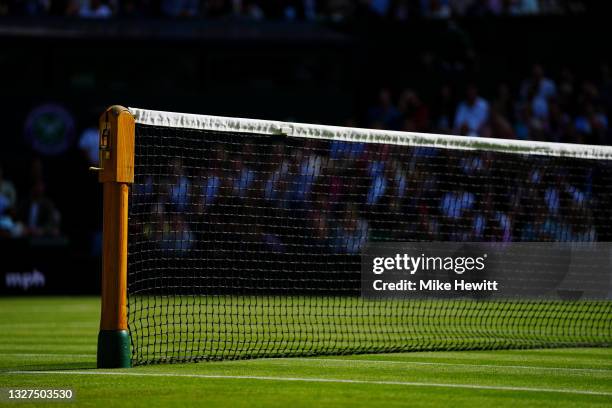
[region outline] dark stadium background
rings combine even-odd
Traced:
[[[481,136],[576,143],[612,144],[608,121],[612,105],[612,58],[606,46],[612,31],[601,2],[551,0],[529,1],[516,0],[300,1],[77,1],[0,0],[0,54],[1,102],[0,195],[7,194],[7,179],[17,191],[17,201],[0,206],[0,293],[97,293],[99,289],[99,258],[101,219],[101,191],[95,174],[86,170],[92,165],[80,142],[106,106],[116,104],[161,110],[443,133],[462,133],[451,125],[458,105],[465,97],[466,88],[475,85],[492,110]],[[556,85],[556,95],[545,102],[550,113],[538,118],[524,116],[531,99],[524,94],[535,66]],[[32,224],[33,207],[45,216]]]

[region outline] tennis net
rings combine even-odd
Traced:
[[[612,341],[612,303],[609,298],[569,300],[485,300],[454,296],[442,299],[368,299],[360,296],[361,252],[372,242],[612,242],[612,149],[607,147],[498,140],[322,126],[129,109],[135,118],[135,173],[129,201],[128,244],[128,318],[133,364],[246,358],[405,351],[605,345]]]

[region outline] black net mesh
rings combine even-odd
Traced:
[[[611,241],[612,173],[610,162],[483,151],[466,151],[172,128],[136,124],[135,182],[131,191],[129,217],[128,308],[133,364],[264,357],[422,350],[481,349],[583,345],[603,345],[612,342],[612,301],[482,301],[454,298],[442,300],[368,300],[360,298],[360,251],[371,241]]]

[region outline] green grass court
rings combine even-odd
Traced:
[[[2,406],[57,406],[63,404],[78,406],[137,406],[268,407],[453,406],[564,406],[612,406],[612,348],[580,348],[490,351],[430,352],[301,358],[284,358],[146,366],[123,370],[99,370],[94,367],[99,316],[99,299],[92,297],[72,298],[36,298],[0,299],[0,388],[4,394],[0,399]],[[73,388],[76,400],[70,402],[6,402],[6,388]]]

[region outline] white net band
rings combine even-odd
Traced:
[[[133,108],[129,108],[137,123],[145,125],[224,132],[247,133],[262,135],[282,135],[294,137],[335,140],[362,143],[379,143],[417,147],[429,147],[459,150],[484,150],[509,153],[590,159],[612,159],[612,146],[603,146],[499,139],[393,131],[296,123],[288,122],[178,113]]]

